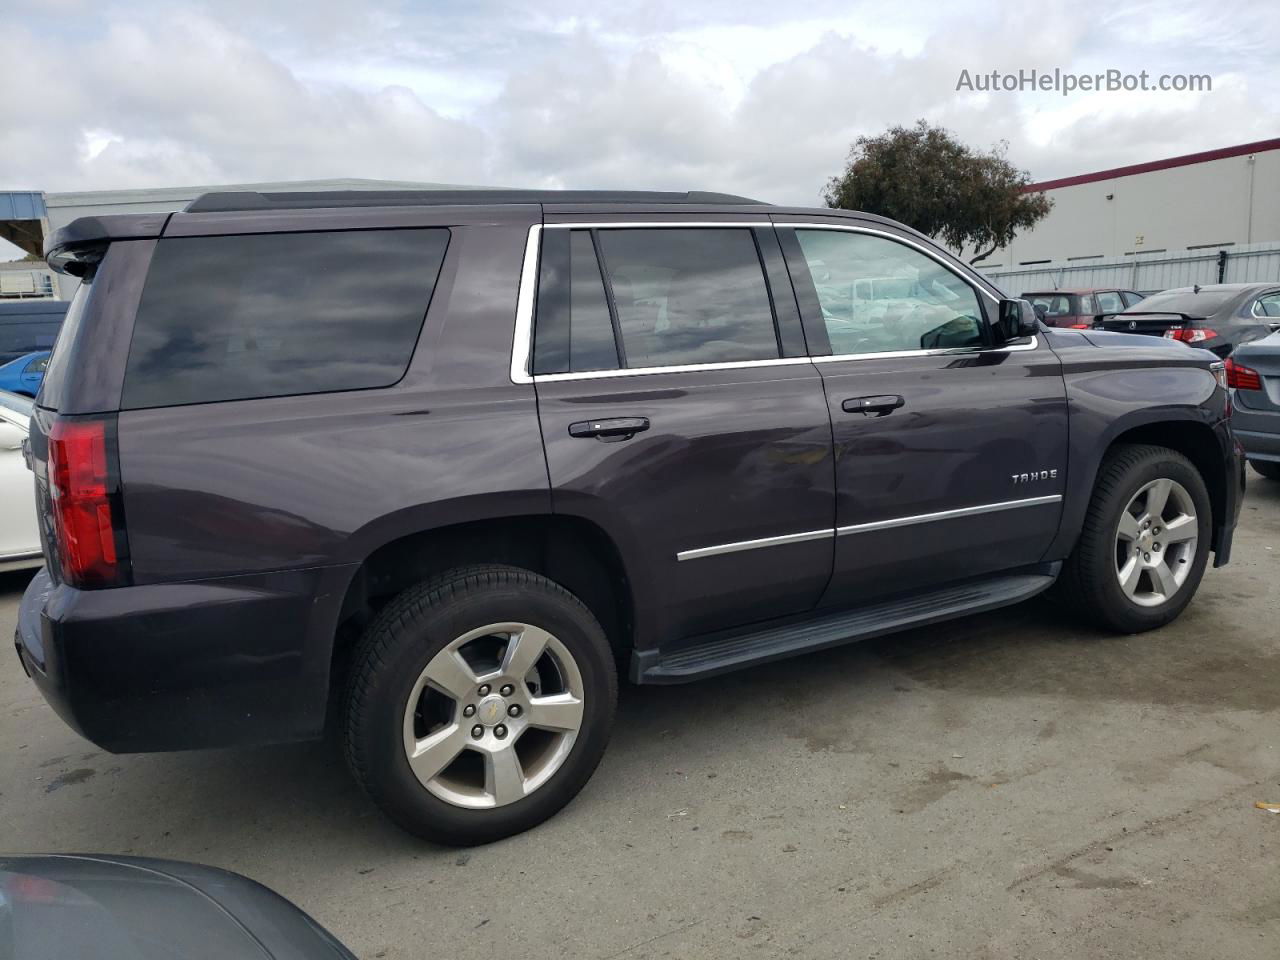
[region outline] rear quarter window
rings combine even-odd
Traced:
[[[449,231],[436,228],[161,239],[156,248],[137,312],[124,383],[121,407],[128,409],[382,387],[397,383],[408,367],[448,244]]]

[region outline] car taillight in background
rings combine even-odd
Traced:
[[[1163,337],[1187,343],[1198,343],[1216,337],[1216,331],[1206,328],[1171,327],[1164,332]]]
[[[1228,357],[1225,361],[1226,385],[1231,388],[1249,390],[1262,390],[1261,378],[1258,372],[1248,367],[1235,362],[1232,358]]]
[[[1068,325],[1068,328],[1073,329],[1092,329],[1094,326],[1094,324],[1086,323],[1076,323]]]
[[[129,569],[119,488],[119,473],[116,461],[114,424],[105,420],[59,420],[52,424],[48,438],[48,476],[57,549],[63,580],[72,585],[97,587],[123,585],[128,582]]]

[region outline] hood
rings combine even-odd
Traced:
[[[274,892],[240,875],[191,863],[105,855],[39,855],[0,857],[0,956],[17,960],[94,957],[98,960],[285,960],[356,960],[351,953],[306,914]]]

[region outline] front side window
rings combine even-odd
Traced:
[[[795,232],[816,288],[833,356],[980,346],[985,342],[983,315],[976,291],[956,274],[924,254],[904,244],[883,237],[847,231],[799,229]]]
[[[136,316],[121,402],[126,409],[391,386],[404,375],[414,350],[449,239],[449,230],[437,228],[222,236],[162,239],[155,250]]]

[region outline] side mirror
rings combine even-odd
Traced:
[[[1047,308],[1042,304],[1032,304],[1037,318],[1041,323],[1045,322],[1047,315]]]
[[[1034,336],[1038,329],[1038,318],[1035,310],[1029,301],[1021,299],[1004,299],[999,302],[997,333],[1002,342],[1008,342],[1028,337]]]

